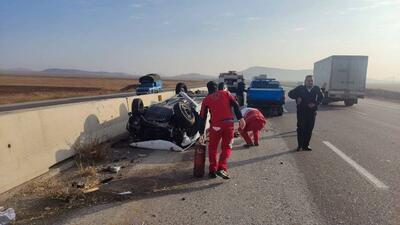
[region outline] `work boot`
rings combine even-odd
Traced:
[[[215,179],[213,178],[217,178],[216,172],[209,172],[209,176],[208,174],[209,178]]]
[[[242,146],[248,148],[253,146],[252,142],[251,144],[245,143],[247,144],[245,144]]]
[[[224,179],[230,179],[230,177],[228,173],[224,170],[218,170],[216,173],[216,174]]]

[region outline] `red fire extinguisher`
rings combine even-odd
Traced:
[[[197,142],[195,146],[194,157],[194,167],[193,172],[194,176],[200,178],[204,176],[205,170],[205,166],[206,150],[206,146],[205,141],[203,136],[201,137],[200,137],[198,142]]]
[[[202,144],[196,144],[195,148],[194,159],[194,176],[200,178],[204,176],[205,171],[205,167],[206,149],[206,145]]]

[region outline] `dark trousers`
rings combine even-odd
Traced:
[[[315,122],[316,112],[303,112],[299,111],[301,112],[297,112],[297,131],[298,147],[305,148],[309,146],[310,140],[312,135],[312,131],[314,127]]]
[[[244,106],[244,95],[236,95],[237,101],[239,105],[240,106]]]

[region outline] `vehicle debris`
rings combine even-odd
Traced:
[[[183,149],[183,148],[177,145],[172,142],[164,140],[152,140],[148,141],[134,142],[130,144],[132,147],[148,149],[159,150],[165,150],[182,151]]]
[[[15,220],[16,214],[13,208],[8,208],[7,210],[1,211],[0,212],[0,225],[6,225],[11,223],[11,221]]]
[[[121,170],[121,166],[108,166],[105,170],[113,173],[117,173]]]
[[[75,181],[73,182],[72,183],[72,187],[77,188],[84,188],[85,187],[85,183],[82,181],[77,181],[79,182]]]
[[[133,193],[130,191],[124,191],[126,192],[117,193],[120,195],[129,195]]]
[[[114,179],[114,177],[110,177],[106,178],[100,181],[101,184],[105,184],[108,183]]]
[[[82,192],[84,193],[89,193],[94,192],[99,190],[99,187],[92,187],[94,188],[87,189]]]

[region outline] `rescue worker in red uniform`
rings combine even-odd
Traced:
[[[217,175],[225,179],[231,179],[227,171],[228,168],[227,161],[231,154],[231,150],[234,136],[234,116],[231,109],[233,107],[236,117],[239,121],[239,126],[244,129],[245,125],[245,121],[242,117],[238,104],[232,95],[228,92],[224,90],[217,90],[217,85],[213,80],[207,83],[209,95],[203,100],[200,113],[200,117],[203,123],[200,129],[200,134],[204,134],[205,123],[208,111],[210,112],[211,118],[210,120],[209,137],[208,153],[209,157],[209,178],[216,178]],[[217,161],[218,149],[218,145],[221,140],[221,152]]]
[[[243,129],[239,128],[239,132],[240,134],[246,142],[245,147],[249,147],[255,145],[255,146],[259,146],[259,138],[260,132],[264,127],[266,123],[266,120],[262,113],[258,110],[258,109],[245,107],[241,109],[242,116],[243,116],[247,125]],[[253,134],[253,142],[251,139],[248,133],[250,130]]]

